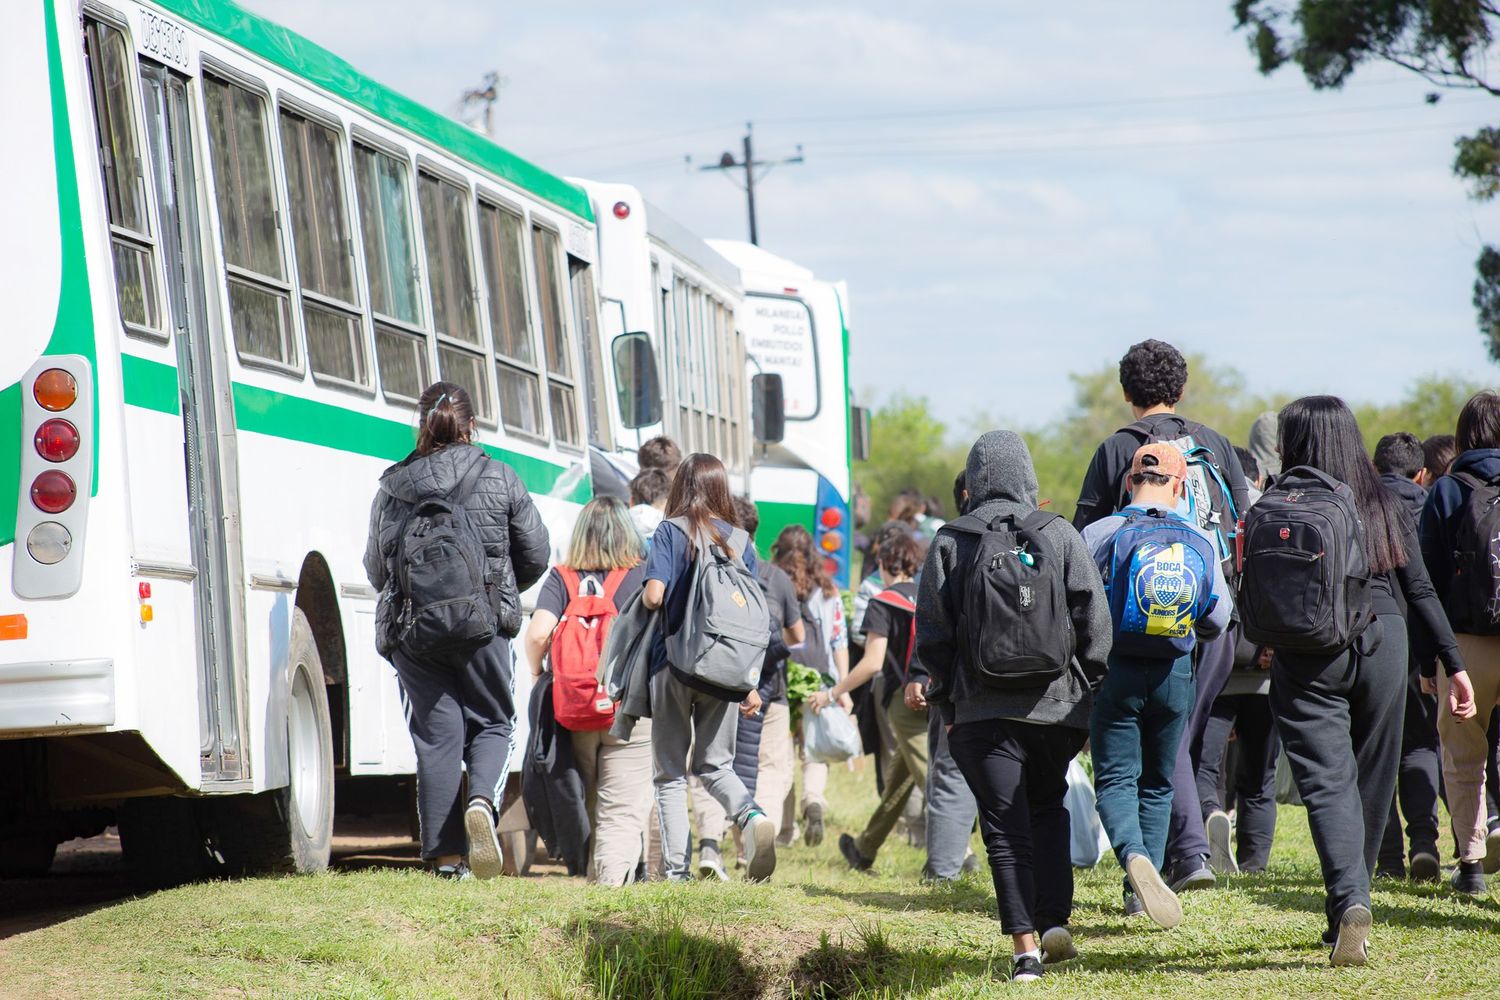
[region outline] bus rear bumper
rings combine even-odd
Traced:
[[[0,664],[0,738],[5,738],[84,728],[108,727],[115,722],[114,663],[110,658],[66,661],[46,661]]]

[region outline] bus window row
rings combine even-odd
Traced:
[[[655,318],[669,366],[669,430],[688,451],[702,451],[720,456],[732,468],[741,468],[746,457],[743,437],[745,398],[743,350],[731,307],[688,275],[673,270],[668,287],[661,281],[661,262],[652,259],[653,287],[658,289]]]
[[[241,363],[372,396],[377,387],[389,401],[411,406],[436,373],[471,390],[481,423],[572,449],[584,446],[574,321],[591,326],[594,290],[589,266],[566,255],[557,230],[428,163],[284,98],[276,106],[273,131],[269,97],[258,87],[206,66],[200,80],[232,340]],[[133,53],[119,28],[90,18],[85,35],[120,311],[129,335],[164,340],[168,334],[157,278],[157,255],[132,92]]]

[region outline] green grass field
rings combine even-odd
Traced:
[[[1079,876],[1074,926],[1082,956],[1029,987],[1003,982],[1010,948],[995,919],[987,871],[951,888],[925,888],[916,883],[922,857],[903,844],[887,846],[873,876],[849,872],[832,843],[786,850],[773,885],[648,885],[608,891],[556,876],[454,885],[412,870],[374,869],[326,876],[201,884],[120,902],[58,924],[0,941],[0,997],[120,997],[480,997],[549,998],[994,997],[1016,990],[1065,997],[1494,997],[1500,994],[1500,910],[1495,901],[1457,901],[1442,888],[1388,882],[1376,886],[1370,965],[1360,970],[1331,970],[1318,939],[1323,924],[1321,883],[1301,808],[1283,807],[1272,872],[1232,878],[1224,888],[1186,895],[1184,924],[1170,933],[1120,914],[1119,871],[1111,860]],[[874,800],[869,771],[835,775],[834,830],[856,825]]]

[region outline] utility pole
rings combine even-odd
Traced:
[[[461,114],[465,115],[473,105],[479,103],[483,104],[482,118],[484,135],[493,137],[492,126],[492,116],[493,106],[497,102],[500,90],[507,81],[494,70],[485,75],[479,88],[469,90],[464,93],[461,100]]]
[[[758,160],[754,158],[752,141],[753,123],[747,122],[745,135],[743,139],[743,159],[737,162],[732,152],[724,152],[717,163],[699,167],[701,171],[716,170],[726,173],[733,169],[744,169],[744,184],[747,200],[750,243],[758,246],[758,231],[754,187],[756,179],[756,168],[767,168],[766,172],[778,165],[804,162],[800,144],[796,147],[797,151],[794,156],[773,160]]]

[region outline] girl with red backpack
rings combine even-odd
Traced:
[[[595,678],[600,656],[612,622],[641,589],[644,579],[644,544],[623,501],[607,496],[591,500],[580,512],[564,563],[553,568],[545,579],[525,637],[526,649],[534,678],[542,675],[544,662],[551,669],[553,712],[558,724],[570,732],[574,759],[583,776],[593,833],[587,874],[591,882],[619,886],[633,879],[642,856],[652,801],[651,733],[649,720],[640,721],[627,742],[608,733],[617,707]]]

